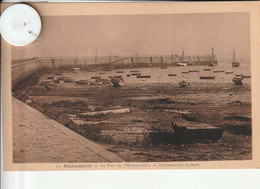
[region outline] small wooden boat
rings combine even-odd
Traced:
[[[178,61],[177,66],[187,66],[187,62],[179,62]]]
[[[136,76],[141,75],[141,73],[131,73],[131,75]]]
[[[98,76],[95,76],[91,77],[91,79],[100,79],[102,77]]]
[[[243,80],[245,78],[251,78],[251,76],[242,76]]]
[[[111,83],[112,83],[114,87],[120,87],[124,85],[124,80],[121,78],[112,77],[111,79]]]
[[[179,82],[179,87],[183,88],[189,86],[191,84],[187,82],[183,80],[184,81]]]
[[[225,74],[233,74],[233,72],[225,72]]]
[[[204,69],[204,71],[211,71],[211,69]]]
[[[215,76],[201,76],[200,79],[215,79]]]
[[[189,72],[191,73],[195,72],[199,72],[199,70],[191,70]]]
[[[187,143],[199,142],[206,141],[217,142],[222,136],[224,130],[221,128],[209,125],[210,124],[195,122],[190,122],[182,119],[176,122],[172,121],[171,122],[174,134],[173,135],[174,139],[176,142]]]
[[[243,84],[242,79],[243,81],[243,77],[238,77],[238,76],[232,79],[232,80],[235,84],[236,85],[242,85]]]
[[[138,70],[133,70],[129,72],[134,73],[139,72],[139,70]]]
[[[73,72],[79,72],[80,70],[80,68],[76,67],[77,68],[73,68]]]
[[[207,65],[209,66],[214,66],[218,65],[214,62],[212,62]]]
[[[178,75],[176,74],[168,74],[169,77],[176,76]]]
[[[104,71],[111,71],[111,69],[104,69]]]
[[[75,84],[80,84],[89,85],[91,83],[87,80],[80,80],[75,82],[77,83]]]
[[[151,76],[149,75],[138,75],[135,77],[140,78],[151,78]]]
[[[213,73],[221,73],[226,71],[223,70],[216,70],[218,71],[213,71]]]
[[[124,71],[117,71],[117,73],[124,73]]]
[[[164,65],[159,68],[163,69],[167,69],[167,65]]]
[[[182,72],[182,74],[189,74],[189,72]]]

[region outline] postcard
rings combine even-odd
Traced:
[[[259,117],[259,83],[259,4],[255,2],[191,3],[171,2],[159,2],[134,3],[28,3],[41,15],[42,29],[38,39],[31,44],[21,47],[13,46],[2,40],[2,77],[4,170],[9,171],[79,170],[164,169],[210,169],[259,168],[259,154],[258,146],[260,142]],[[3,3],[2,11],[11,4]]]

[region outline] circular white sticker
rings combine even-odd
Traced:
[[[5,9],[1,16],[0,29],[2,37],[9,43],[16,46],[24,46],[30,44],[36,40],[40,33],[41,29],[41,20],[39,14],[31,6],[24,4],[15,4]]]

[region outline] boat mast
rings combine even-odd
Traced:
[[[95,64],[97,64],[97,50],[96,48],[95,57]]]
[[[233,47],[233,62],[235,62],[235,49]]]
[[[214,48],[212,46],[212,61],[214,58]]]
[[[182,63],[184,60],[184,47],[182,50]]]

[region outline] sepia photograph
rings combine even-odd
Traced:
[[[250,12],[231,12],[188,13],[104,15],[41,15],[43,27],[38,39],[31,44],[23,47],[11,46],[11,85],[12,121],[11,156],[13,164],[42,163],[61,163],[62,168],[100,169],[103,163],[119,163],[123,163],[123,168],[145,168],[152,163],[155,168],[167,168],[182,167],[184,162],[189,162],[183,166],[198,167],[201,162],[242,161],[251,161],[253,156],[252,100],[250,22]],[[119,168],[112,164],[105,164],[107,168]]]

